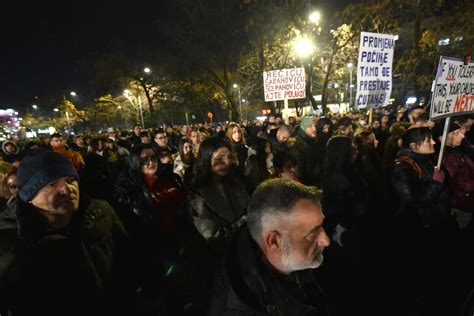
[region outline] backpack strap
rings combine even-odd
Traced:
[[[419,180],[421,180],[423,173],[423,171],[419,164],[413,159],[407,156],[400,156],[394,161],[397,163],[403,162],[407,164],[414,170],[417,175]]]

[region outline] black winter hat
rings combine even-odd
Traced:
[[[439,142],[438,137],[442,136],[444,131],[445,119],[442,119],[436,123],[432,130],[433,138],[436,142]],[[449,133],[461,128],[460,126],[451,121],[447,132]]]
[[[17,174],[17,179],[19,188],[18,195],[23,202],[28,202],[46,185],[62,177],[74,177],[79,180],[79,176],[71,161],[61,154],[46,150],[39,150],[25,157],[20,163]]]

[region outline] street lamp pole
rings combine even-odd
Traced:
[[[353,65],[352,63],[348,63],[347,66],[350,72],[349,93],[350,94],[349,101],[349,110],[351,109],[352,105],[352,88],[353,84],[352,83],[352,79]]]

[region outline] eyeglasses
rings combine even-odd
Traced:
[[[158,159],[156,155],[152,155],[152,156],[145,157],[140,159],[140,165],[143,166],[149,164],[153,162],[155,163],[158,162]]]

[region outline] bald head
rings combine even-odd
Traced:
[[[287,142],[289,138],[291,133],[289,129],[286,125],[282,125],[278,130],[276,136],[278,142],[283,144]]]

